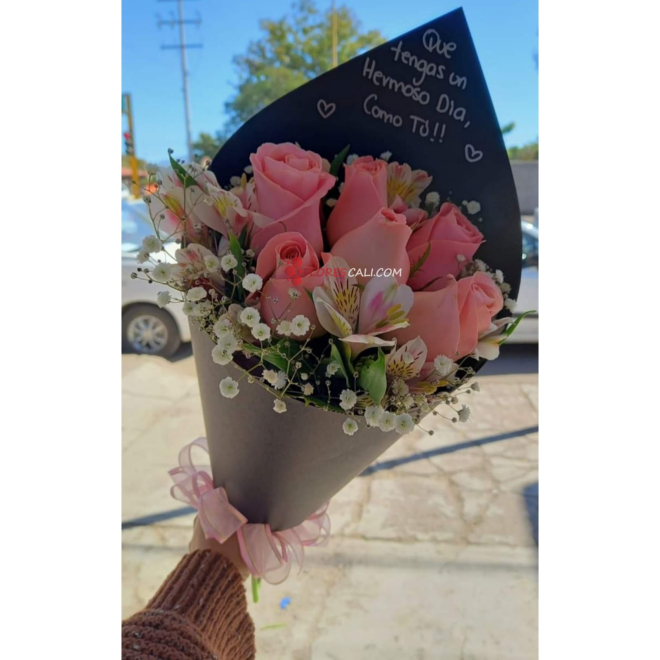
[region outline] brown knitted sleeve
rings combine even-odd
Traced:
[[[199,550],[185,556],[163,584],[144,610],[124,621],[122,625],[122,660],[250,660],[255,658],[254,626],[247,611],[247,602],[241,576],[231,562],[218,553],[208,550]]]

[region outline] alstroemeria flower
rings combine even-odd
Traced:
[[[501,343],[505,338],[504,327],[515,320],[511,317],[504,318],[493,320],[489,328],[484,332],[480,334],[474,353],[476,359],[482,358],[488,360],[497,359],[499,356]]]
[[[387,166],[387,202],[388,206],[392,205],[398,196],[406,205],[418,206],[420,202],[420,194],[432,183],[432,178],[424,170],[412,170],[408,164],[401,164],[397,162],[390,162]]]
[[[425,364],[427,353],[427,347],[423,340],[419,337],[409,341],[388,355],[386,363],[386,372],[389,377],[396,377],[406,380],[410,379],[418,375]]]
[[[209,271],[205,263],[205,258],[216,255],[204,246],[197,244],[192,244],[185,248],[179,249],[175,252],[176,264],[172,266],[171,273],[171,278],[174,283],[183,287],[195,286],[195,283],[207,281],[219,284],[224,280],[218,271],[212,272]]]
[[[313,292],[313,298],[319,321],[327,331],[350,345],[353,357],[373,345],[394,345],[394,341],[381,339],[378,335],[408,326],[408,322],[406,316],[413,303],[413,292],[408,286],[398,284],[394,277],[372,278],[361,292],[355,278],[348,275],[349,269],[348,263],[341,258],[333,257],[324,265],[325,277],[323,285],[315,288]]]
[[[214,174],[193,163],[184,166],[197,184],[184,188],[173,169],[167,168],[159,171],[157,190],[146,198],[150,216],[161,240],[166,241],[181,237],[186,232],[192,239],[199,238],[204,225],[214,228],[219,219],[207,202],[207,193],[209,186],[219,187]]]

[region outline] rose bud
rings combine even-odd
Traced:
[[[457,276],[467,262],[472,260],[476,251],[483,240],[483,235],[460,211],[456,206],[450,203],[444,203],[437,215],[425,222],[410,238],[407,248],[413,273],[408,284],[415,290],[431,291],[441,287],[446,275]],[[416,269],[415,265],[428,251],[430,245],[430,252],[420,267]]]
[[[375,160],[371,155],[355,159],[351,165],[345,165],[345,179],[342,191],[337,202],[332,211],[327,224],[327,233],[329,241],[332,247],[342,236],[367,222],[380,209],[387,206],[387,163],[379,159]]]

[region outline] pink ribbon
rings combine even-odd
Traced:
[[[206,438],[198,438],[183,448],[179,455],[179,467],[168,471],[174,482],[170,492],[174,498],[195,508],[199,514],[199,520],[206,537],[223,543],[236,532],[242,558],[251,574],[264,579],[271,584],[278,584],[284,581],[290,573],[292,561],[296,561],[300,571],[303,567],[305,547],[325,545],[329,539],[330,521],[327,511],[328,502],[302,523],[293,528],[281,531],[273,531],[268,524],[251,524],[229,501],[225,489],[221,487],[215,488],[211,476],[210,466],[195,467],[192,458],[192,449],[197,446],[208,454],[208,444]]]

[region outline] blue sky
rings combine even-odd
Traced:
[[[366,29],[379,29],[389,40],[461,5],[464,9],[500,122],[516,121],[516,129],[506,137],[507,145],[520,145],[538,138],[538,74],[533,57],[538,47],[538,6],[536,0],[466,0],[459,2],[440,0],[356,0],[344,2],[338,0],[337,5],[349,4]],[[180,59],[177,50],[161,50],[160,45],[178,43],[178,30],[157,27],[157,13],[165,19],[178,8],[176,3],[153,0],[124,0],[122,20],[122,91],[132,93],[137,156],[153,162],[162,161],[169,146],[178,154],[185,155],[185,132]],[[234,55],[244,52],[249,41],[259,38],[259,18],[278,19],[290,10],[291,0],[249,0],[241,2],[224,0],[198,0],[185,3],[186,18],[202,17],[202,27],[186,26],[189,43],[203,42],[203,49],[188,49],[188,62],[193,140],[201,131],[215,133],[225,122],[224,103],[233,93],[237,77],[231,61]],[[318,0],[318,6],[331,5],[330,0]]]

